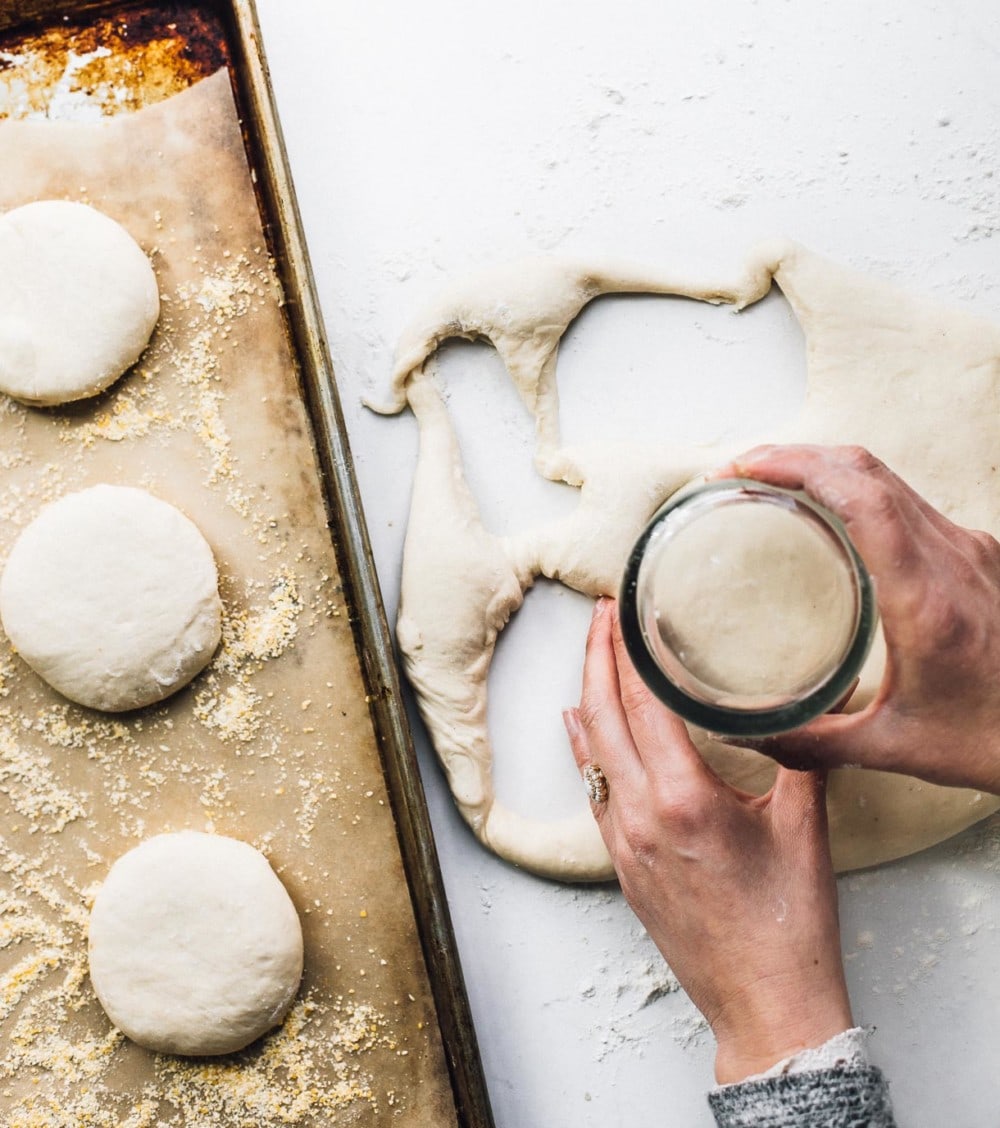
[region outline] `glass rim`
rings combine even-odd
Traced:
[[[628,556],[619,592],[620,619],[625,647],[636,669],[654,694],[677,715],[718,736],[764,737],[797,728],[834,707],[847,694],[870,652],[878,619],[872,579],[839,518],[803,492],[744,478],[727,478],[688,484],[670,496],[649,520]],[[791,508],[805,508],[833,535],[851,571],[858,605],[854,635],[838,665],[811,690],[786,702],[760,707],[736,707],[706,702],[693,695],[669,676],[651,652],[638,608],[638,580],[646,548],[664,520],[681,507],[720,493],[731,494],[734,499],[753,497],[776,504],[787,498]]]

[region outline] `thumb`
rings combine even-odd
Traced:
[[[773,736],[756,739],[733,738],[730,742],[736,746],[750,748],[772,758],[782,765],[800,772],[820,768],[825,769],[844,766],[865,766],[870,751],[873,705],[864,710],[851,714],[826,714],[795,730]]]

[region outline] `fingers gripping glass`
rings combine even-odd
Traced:
[[[871,581],[840,520],[805,495],[749,480],[727,479],[687,487],[671,497],[649,522],[629,556],[619,596],[625,646],[639,673],[658,697],[683,718],[721,736],[766,736],[796,728],[832,708],[850,689],[869,652],[878,620]]]

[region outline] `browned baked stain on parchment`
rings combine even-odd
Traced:
[[[104,116],[133,111],[164,100],[227,65],[230,59],[222,26],[207,12],[177,5],[126,7],[86,24],[65,23],[29,33],[15,32],[0,37],[0,88],[4,88],[0,118],[47,115],[54,91],[61,89],[72,96],[83,97]]]

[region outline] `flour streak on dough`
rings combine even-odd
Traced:
[[[420,447],[404,554],[398,640],[423,716],[460,810],[481,841],[499,855],[536,873],[566,880],[600,880],[614,872],[589,809],[557,823],[526,819],[496,802],[491,774],[492,751],[487,731],[487,681],[497,637],[538,575],[556,579],[590,596],[616,593],[626,554],[652,512],[680,484],[738,452],[720,445],[676,449],[598,442],[564,448],[559,439],[556,363],[558,345],[568,325],[592,298],[608,292],[664,293],[743,308],[767,295],[773,279],[787,297],[805,333],[808,363],[808,398],[798,418],[762,440],[860,444],[868,447],[956,522],[1000,534],[1000,435],[996,424],[1000,382],[1000,326],[925,300],[834,264],[790,242],[762,246],[750,259],[743,277],[721,284],[694,283],[617,264],[595,267],[556,259],[518,263],[485,273],[441,296],[402,336],[387,414],[411,406],[420,427]],[[576,511],[545,529],[500,538],[486,531],[464,476],[458,444],[433,373],[432,355],[442,341],[454,336],[491,340],[536,422],[536,466],[545,477],[580,488]],[[1000,807],[1000,800],[976,792],[942,788],[899,775],[843,769],[830,777],[829,803],[835,862],[840,871],[872,865],[937,843]],[[763,793],[774,775],[771,760],[692,734],[715,769],[740,788]],[[873,650],[851,708],[870,702],[881,679],[886,653],[880,641]]]

